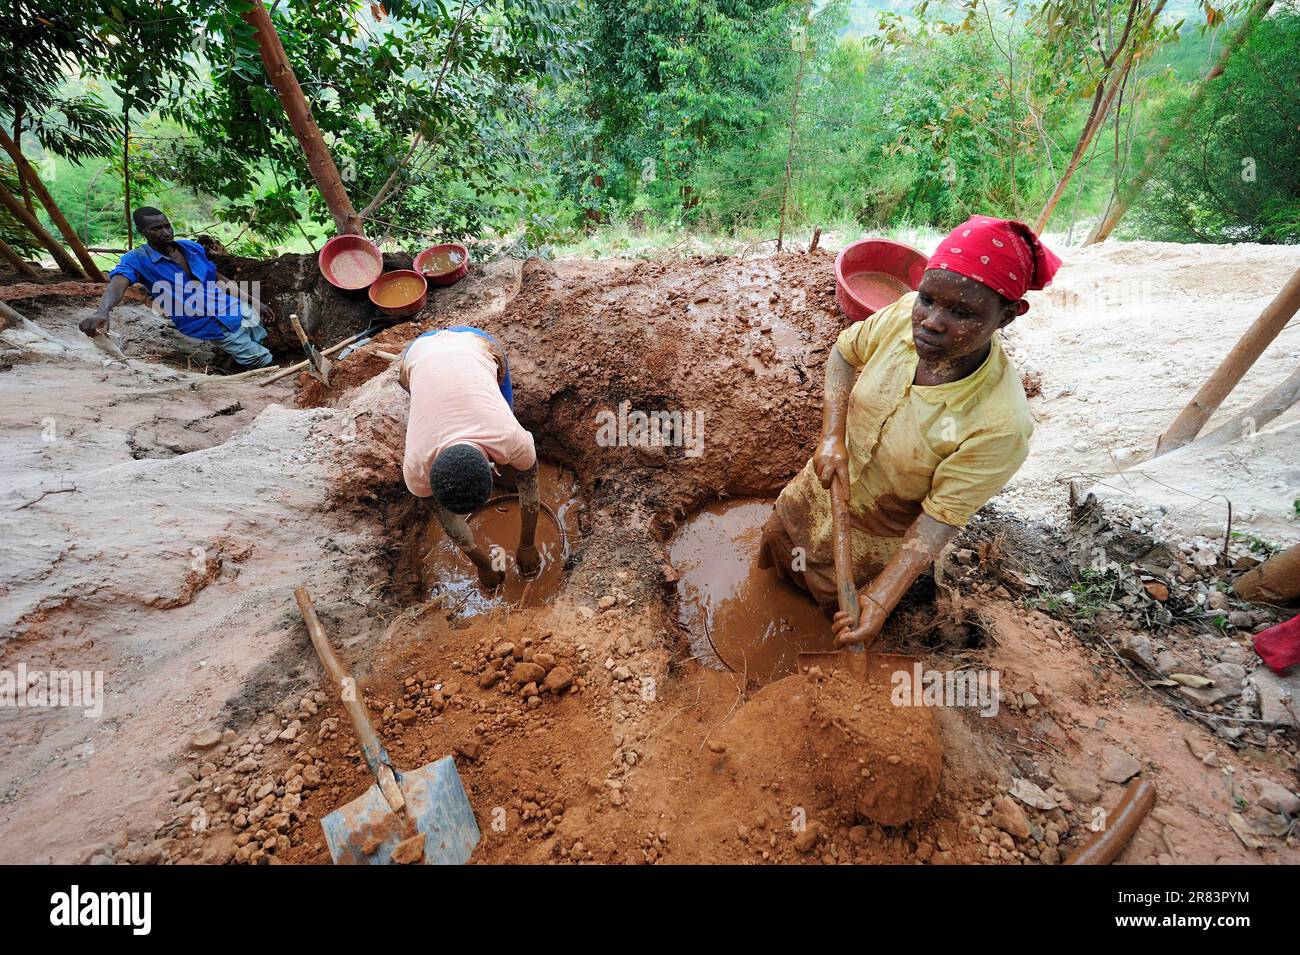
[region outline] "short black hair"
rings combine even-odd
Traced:
[[[137,229],[141,230],[145,230],[145,220],[151,218],[166,215],[160,209],[148,206],[136,208],[132,215],[132,219]]]
[[[491,466],[485,454],[477,447],[463,443],[450,445],[436,457],[430,471],[430,482],[434,498],[440,506],[456,514],[467,515],[482,507],[489,500],[493,481]]]

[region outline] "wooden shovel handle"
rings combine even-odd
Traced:
[[[839,609],[848,615],[852,627],[857,627],[859,607],[853,569],[851,527],[849,515],[848,494],[837,474],[833,479],[830,487],[834,563]]]
[[[309,635],[323,666],[340,693],[343,705],[350,719],[366,760],[382,791],[394,811],[400,810],[404,802],[386,751],[366,712],[355,683],[334,652],[317,614],[310,596],[304,587],[295,588],[294,595],[307,627]]]
[[[302,326],[297,314],[290,314],[290,323],[304,350],[310,352],[311,344]]]

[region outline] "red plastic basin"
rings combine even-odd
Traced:
[[[460,280],[467,273],[469,257],[468,249],[463,245],[458,243],[443,243],[425,249],[416,256],[413,263],[413,269],[423,274],[429,283],[440,286],[449,286]]]
[[[333,285],[341,289],[352,290],[364,288],[372,284],[383,271],[383,257],[379,249],[365,237],[354,235],[339,235],[328,240],[318,253],[318,266],[323,276]]]
[[[382,275],[369,287],[369,299],[384,313],[394,316],[402,317],[416,314],[423,308],[427,300],[428,284],[423,274],[413,270],[396,270]]]
[[[909,245],[886,239],[864,239],[850,244],[839,253],[835,262],[836,300],[846,316],[855,321],[865,320],[877,311],[891,304],[903,295],[918,288],[925,270],[926,256]]]

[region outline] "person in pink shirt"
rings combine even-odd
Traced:
[[[539,504],[538,463],[532,435],[521,426],[513,412],[513,391],[504,347],[484,331],[467,325],[422,334],[407,347],[402,359],[399,383],[410,395],[403,467],[404,481],[412,494],[427,501],[448,535],[474,564],[484,587],[495,588],[504,580],[504,566],[477,542],[465,519],[489,501],[495,476],[508,486],[515,485],[520,495],[521,527],[515,562],[522,577],[536,576],[541,564],[535,541]]]

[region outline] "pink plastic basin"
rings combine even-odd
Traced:
[[[369,288],[369,299],[384,313],[394,316],[402,317],[416,314],[423,308],[427,300],[428,285],[423,274],[413,270],[397,270],[381,275]]]
[[[429,283],[440,286],[449,286],[460,280],[467,273],[469,257],[468,249],[463,245],[458,243],[445,243],[426,248],[414,258],[413,269],[423,274]]]
[[[339,235],[328,240],[318,253],[318,265],[323,276],[333,285],[341,289],[352,290],[369,287],[383,272],[383,257],[379,249],[365,237],[354,235]]]
[[[903,295],[918,288],[925,270],[926,257],[912,246],[886,239],[864,239],[850,244],[839,253],[835,263],[836,299],[845,315],[855,321],[867,319],[875,312],[891,304]]]

